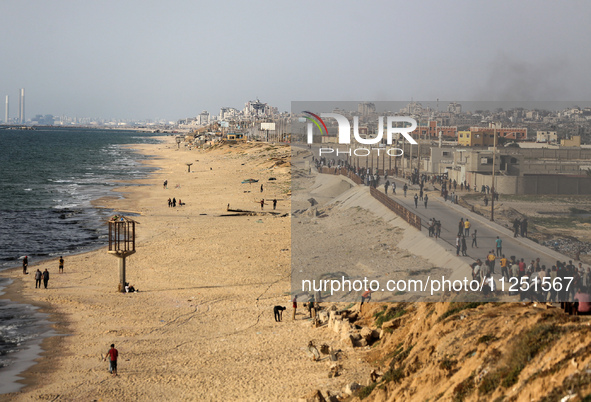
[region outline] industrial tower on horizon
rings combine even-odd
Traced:
[[[25,124],[25,89],[21,87],[20,91],[19,104],[19,113],[18,120],[19,124]]]

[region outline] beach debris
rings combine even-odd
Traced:
[[[257,183],[259,180],[254,179],[250,178],[252,179],[247,179],[242,181],[241,183],[244,184],[248,184]]]
[[[301,398],[299,398],[299,402],[326,402],[326,400],[323,396],[320,390],[314,390],[309,393],[305,396]]]
[[[576,259],[577,254],[591,254],[591,243],[587,242],[583,242],[577,239],[573,238],[556,238],[540,242],[542,245],[555,250],[556,251]]]
[[[339,402],[341,399],[342,401],[342,395],[339,393],[332,394],[330,391],[326,391],[327,396],[326,397],[327,402]]]
[[[320,358],[320,353],[314,344],[313,341],[309,341],[309,343],[306,349],[306,353],[312,360],[313,361],[318,361]]]
[[[335,351],[331,349],[330,352],[329,357],[331,361],[338,361],[338,355],[341,351],[340,349],[336,351]]]
[[[370,379],[372,383],[374,383],[378,381],[383,375],[383,373],[382,372],[378,372],[376,369],[372,369],[370,373]]]
[[[368,327],[363,327],[360,332],[361,337],[367,341],[368,342],[370,342],[373,337],[372,335],[373,331]]]
[[[337,377],[341,375],[342,367],[342,365],[337,363],[332,363],[329,369],[329,371],[328,378],[332,378]]]
[[[356,391],[360,389],[361,387],[357,382],[353,382],[351,383],[346,385],[346,386],[343,392],[346,394],[351,395],[353,395]]]
[[[271,177],[267,180],[272,181],[278,180],[274,177]]]
[[[330,348],[328,344],[324,343],[321,345],[320,346],[320,352],[325,355],[328,355],[330,352]]]
[[[254,221],[257,223],[263,223],[263,221],[259,219],[260,220]]]

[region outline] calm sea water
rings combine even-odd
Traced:
[[[116,211],[92,208],[91,201],[106,195],[114,195],[111,190],[123,182],[145,177],[152,169],[140,163],[145,157],[128,148],[127,144],[154,143],[158,141],[153,134],[113,130],[62,128],[45,128],[36,130],[10,130],[0,129],[0,270],[21,265],[21,257],[28,256],[30,265],[45,259],[85,251],[105,245],[107,230],[105,219]],[[33,307],[14,303],[7,300],[0,300],[0,376],[2,384],[14,374],[10,369],[23,366],[22,361],[31,357],[27,350],[33,348],[48,331],[42,317]],[[14,387],[0,386],[0,393],[13,391]],[[0,280],[0,291],[7,282]]]

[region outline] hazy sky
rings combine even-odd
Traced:
[[[194,116],[204,110],[217,114],[221,105],[242,108],[245,102],[256,98],[287,111],[292,100],[436,100],[591,100],[590,1],[407,1],[271,1],[89,0],[0,0],[0,100],[10,94],[12,116],[17,116],[18,88],[26,88],[26,117],[42,114],[142,119],[147,118],[175,119]]]

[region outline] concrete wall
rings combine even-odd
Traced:
[[[581,176],[553,175],[497,176],[495,178],[497,192],[501,194],[534,195],[550,194],[565,195],[591,195],[591,177]],[[492,187],[492,175],[485,175],[467,172],[464,177],[471,186],[476,185],[479,191],[483,184]],[[464,178],[459,171],[451,171],[449,176],[459,182]]]

